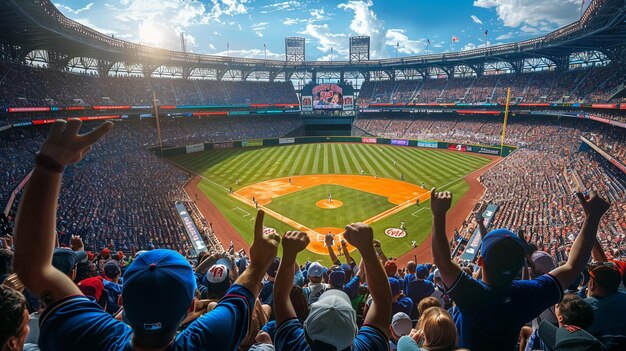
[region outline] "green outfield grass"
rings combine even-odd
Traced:
[[[465,175],[488,164],[490,160],[479,155],[427,149],[360,144],[305,144],[258,148],[238,148],[210,151],[171,158],[170,160],[184,168],[203,177],[200,188],[248,242],[252,240],[253,217],[255,209],[228,195],[228,188],[232,186],[233,190],[265,180],[298,175],[323,174],[360,174],[361,169],[368,175],[376,174],[380,177],[399,179],[402,174],[406,181],[428,189],[433,187],[454,192],[454,204],[469,187],[463,179]],[[349,222],[367,219],[394,206],[380,196],[338,186],[331,190],[333,197],[344,202],[343,208],[331,210],[317,208],[314,203],[324,198],[329,191],[316,187],[275,198],[267,207],[311,228],[326,226],[344,227]],[[413,239],[419,245],[430,232],[431,218],[428,201],[418,206],[413,206],[372,224],[378,239],[382,242],[385,253],[391,256],[399,256],[411,249]],[[403,219],[407,228],[407,237],[400,239],[390,238],[383,233],[386,228],[397,227]],[[266,216],[265,224],[282,232],[294,229],[270,216]],[[306,257],[329,262],[327,256],[320,256],[307,252]],[[235,185],[235,179],[239,180],[240,186]]]
[[[311,229],[323,227],[334,227],[343,228],[350,221],[363,221],[395,206],[384,197],[377,195],[337,185],[320,185],[311,188],[275,198],[267,207],[299,223],[305,224]],[[326,199],[329,192],[335,201],[339,200],[344,204],[340,207],[335,209],[321,209],[315,205],[317,201]]]

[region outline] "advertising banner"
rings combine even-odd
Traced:
[[[291,144],[295,143],[295,138],[279,138],[279,144]]]
[[[188,145],[186,147],[186,152],[187,154],[204,151],[204,144],[202,143],[198,144]]]
[[[362,139],[362,143],[375,144],[377,144],[377,138],[369,138],[363,137]]]
[[[220,143],[214,143],[213,146],[214,149],[221,149],[232,148],[234,147],[234,143],[232,142],[222,142]]]
[[[263,139],[249,139],[251,140],[246,140],[242,141],[242,147],[251,147],[262,146],[263,144]]]
[[[302,111],[309,112],[313,110],[313,97],[311,96],[302,96],[302,100],[301,107]]]
[[[181,203],[176,203],[175,206],[180,217],[184,225],[186,233],[196,252],[197,253],[204,251],[207,251],[207,247],[200,234],[192,219],[189,215],[185,206]]]
[[[499,150],[497,149],[492,149],[488,148],[480,147],[477,152],[480,153],[492,155],[499,155]],[[476,152],[475,150],[474,152]]]
[[[405,146],[409,145],[409,141],[404,139],[391,139],[391,145],[400,145]]]
[[[345,111],[349,111],[354,110],[354,96],[344,96],[343,101],[343,108]]]
[[[448,147],[449,150],[462,151],[464,152],[468,150],[467,149],[465,145],[459,144],[449,144]]]
[[[49,107],[10,107],[7,111],[11,113],[18,112],[46,112],[51,110],[51,108]]]
[[[417,144],[418,147],[429,148],[438,148],[438,142],[428,141],[418,141]]]

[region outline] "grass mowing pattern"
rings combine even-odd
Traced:
[[[452,191],[454,195],[453,205],[469,187],[462,178],[469,173],[488,164],[491,160],[474,154],[449,152],[433,149],[362,144],[302,144],[259,148],[238,148],[210,151],[171,158],[173,162],[206,178],[200,184],[200,190],[204,192],[249,243],[252,239],[253,217],[255,209],[227,195],[230,185],[235,189],[261,181],[297,175],[322,174],[360,174],[361,170],[370,175],[376,174],[380,177],[399,179],[402,174],[405,180],[429,189],[434,186],[439,189]],[[385,253],[391,256],[398,256],[411,249],[413,239],[419,245],[429,233],[431,223],[429,203],[425,202],[419,208],[414,206],[373,224],[376,237],[382,242]],[[407,236],[399,240],[384,235],[384,229],[398,226],[403,219],[407,228]],[[266,225],[275,228],[281,233],[294,228],[266,215]],[[307,252],[310,258],[329,262],[327,256],[320,256]],[[326,194],[322,194],[312,202],[312,206]],[[239,178],[240,186],[235,185],[235,178]],[[312,228],[311,223],[301,222]],[[353,221],[364,219],[351,217]],[[319,211],[336,211],[340,209],[324,210]],[[347,222],[337,226],[342,228]]]
[[[306,224],[309,228],[330,227],[344,228],[348,221],[363,221],[395,206],[384,197],[377,195],[337,185],[321,185],[275,198],[267,207],[299,223]],[[335,209],[321,209],[315,205],[317,201],[327,199],[327,193],[332,193],[332,199],[343,201],[343,206]]]

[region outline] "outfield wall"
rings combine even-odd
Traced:
[[[215,149],[287,145],[318,143],[359,143],[415,147],[437,149],[443,149],[461,152],[465,152],[483,154],[506,157],[518,148],[514,146],[506,145],[502,148],[502,155],[499,147],[479,145],[452,143],[440,141],[411,140],[407,139],[396,139],[369,137],[339,136],[327,136],[323,137],[317,136],[315,137],[277,138],[265,139],[249,139],[237,141],[204,143],[163,149],[161,153],[158,147],[153,147],[149,149],[157,155],[165,157],[175,156]]]

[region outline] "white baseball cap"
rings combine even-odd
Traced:
[[[304,331],[309,340],[313,342],[319,341],[333,346],[338,350],[343,350],[352,346],[355,337],[358,331],[358,327],[356,323],[356,313],[351,304],[349,297],[345,292],[336,289],[332,289],[323,293],[317,302],[311,304],[309,316],[304,323]]]
[[[316,262],[312,262],[314,263],[311,263],[306,274],[310,277],[322,277],[324,268],[320,263]]]

